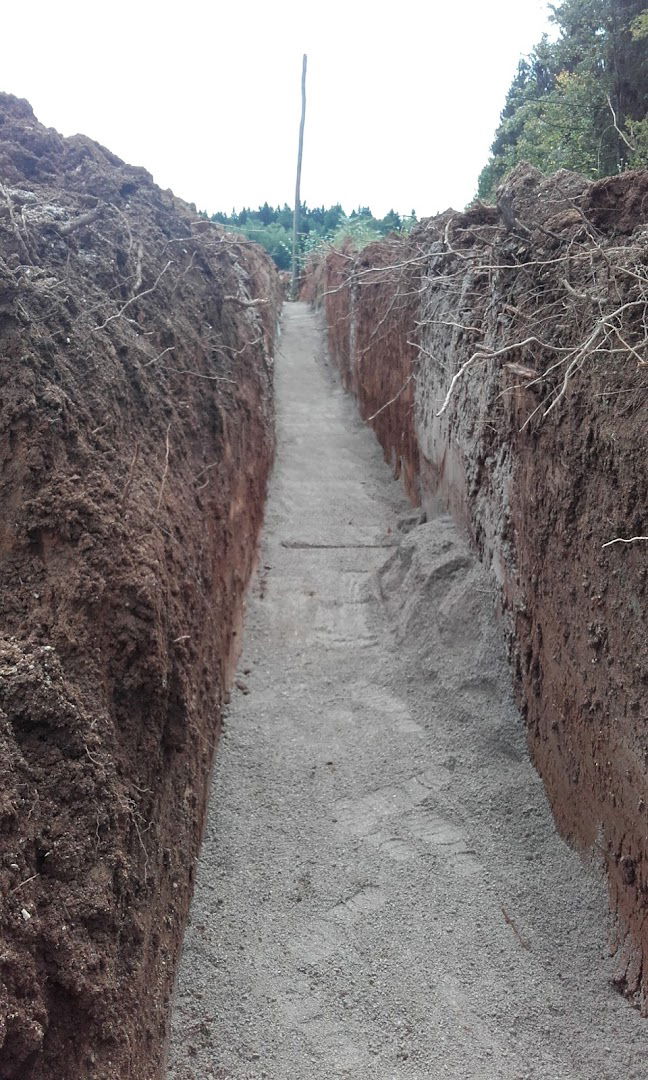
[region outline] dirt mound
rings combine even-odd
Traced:
[[[325,300],[332,354],[389,456],[397,440],[408,452],[407,488],[429,513],[450,509],[498,580],[519,698],[526,720],[531,754],[545,783],[560,831],[578,846],[600,848],[607,862],[612,912],[617,916],[618,986],[648,1011],[648,771],[643,703],[647,678],[645,544],[609,542],[646,536],[648,508],[644,444],[648,350],[647,205],[648,171],[633,172],[593,184],[565,170],[549,178],[522,164],[499,190],[496,208],[477,205],[465,213],[448,212],[420,224],[407,239],[344,258],[332,253],[312,286]]]
[[[392,621],[396,640],[416,655],[418,664],[431,682],[444,681],[449,674],[447,656],[449,651],[453,658],[453,672],[461,670],[464,681],[475,681],[488,674],[496,662],[493,652],[492,610],[485,601],[484,569],[459,537],[450,518],[442,516],[414,528],[402,541],[381,569],[378,577],[381,596]]]
[[[634,170],[616,176],[603,179],[590,187],[583,207],[588,217],[601,232],[608,234],[630,234],[641,224],[648,225],[648,170]]]
[[[38,124],[26,102],[0,94],[0,742],[0,885],[1,891],[0,1078],[158,1077],[164,1050],[167,1002],[192,885],[193,863],[202,829],[206,786],[223,701],[237,646],[243,592],[252,564],[273,448],[272,352],[279,298],[277,274],[260,250],[218,230],[153,182],[146,170],[132,168],[87,138],[65,139]]]

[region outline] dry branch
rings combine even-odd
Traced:
[[[616,538],[607,542],[602,545],[602,548],[606,548],[619,543],[628,545],[640,541],[648,541],[648,536],[635,536],[627,539],[623,538]]]
[[[13,203],[10,195],[4,185],[0,181],[0,192],[5,200],[8,209],[11,225],[19,245],[21,252],[29,265],[33,265],[32,256],[16,220],[14,212]]]
[[[67,237],[75,231],[92,223],[100,216],[103,211],[103,205],[99,204],[98,206],[66,222],[57,224],[57,230],[62,236]]]
[[[170,352],[175,351],[175,346],[170,346],[166,348],[156,356],[142,365],[142,369],[147,368],[158,362],[160,360],[166,355]]]
[[[244,308],[250,308],[268,304],[270,299],[266,298],[259,298],[249,299],[230,294],[223,295],[223,302],[230,302]]]
[[[366,418],[365,422],[368,423],[372,421],[390,406],[398,400],[406,388],[415,376],[415,372],[413,370],[397,393],[374,413],[370,416]]]
[[[155,291],[160,281],[173,262],[169,260],[150,288],[134,295],[121,307],[119,311],[108,317],[103,323],[92,328],[93,332],[97,332],[106,328],[111,322],[124,316],[125,312],[132,304]]]
[[[488,350],[483,347],[475,352],[461,367],[455,374],[452,379],[443,404],[440,409],[436,414],[438,418],[445,412],[451,399],[456,384],[468,368],[475,362],[493,359],[517,349],[520,349],[531,343],[543,344],[534,334],[522,340],[508,344],[497,350]]]
[[[615,111],[609,94],[607,94],[606,98],[613,120],[613,125],[615,130],[628,149],[635,153],[637,147],[630,142],[624,133],[618,126],[617,116]]]

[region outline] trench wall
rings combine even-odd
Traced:
[[[648,476],[644,448],[647,412],[648,220],[648,172],[637,172],[593,184],[565,171],[547,180],[529,166],[520,166],[500,191],[496,208],[479,205],[460,215],[451,211],[422,223],[407,240],[388,240],[358,254],[334,252],[306,279],[312,300],[325,308],[331,355],[411,496],[430,513],[450,509],[497,580],[516,690],[527,729],[530,753],[542,777],[561,833],[578,848],[602,855],[608,875],[617,986],[646,1011],[648,983],[648,656],[645,628],[648,549],[645,542],[606,544],[648,533]]]
[[[0,1078],[156,1079],[162,1073],[169,997],[192,885],[221,710],[237,654],[244,591],[253,565],[273,447],[272,360],[280,291],[274,267],[261,251],[200,219],[193,209],[155,186],[151,177],[82,136],[66,139],[39,124],[26,102],[0,94],[0,893]]]

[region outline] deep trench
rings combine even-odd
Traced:
[[[446,516],[420,524],[327,361],[321,328],[305,304],[288,304],[276,374],[278,447],[258,571],[248,601],[244,649],[216,760],[209,815],[174,1001],[167,1073],[171,1080],[359,1078],[582,1078],[644,1077],[648,1037],[641,1016],[613,991],[606,947],[607,904],[599,866],[584,863],[557,836],[540,780],[529,762],[521,719],[515,707],[489,580]]]

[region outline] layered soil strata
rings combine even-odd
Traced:
[[[86,137],[63,138],[38,123],[26,102],[0,94],[0,890],[0,1078],[151,1078],[159,1076],[166,1035],[166,1013],[202,829],[207,785],[223,702],[238,649],[243,593],[253,564],[273,446],[272,355],[280,292],[273,266],[261,251],[206,222],[139,168],[132,168]]]
[[[430,513],[449,508],[498,580],[517,692],[526,721],[531,755],[544,781],[559,829],[573,844],[602,853],[607,868],[620,989],[648,1010],[648,719],[645,702],[648,667],[645,622],[648,577],[646,540],[618,543],[648,533],[648,476],[643,449],[648,399],[645,370],[648,363],[648,172],[638,171],[593,184],[565,171],[547,179],[529,166],[519,166],[499,192],[497,206],[477,205],[462,214],[449,211],[420,225],[406,240],[391,240],[358,253],[334,252],[308,281],[313,299],[325,305],[332,354],[392,462],[405,474],[408,491]]]

